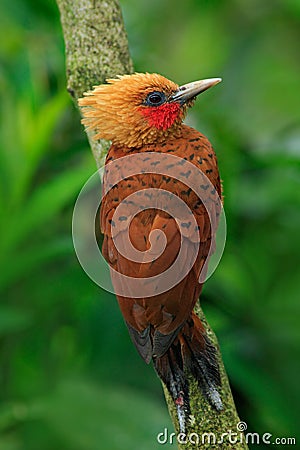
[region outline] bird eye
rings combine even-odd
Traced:
[[[165,102],[166,98],[165,94],[162,92],[155,91],[148,94],[148,95],[146,99],[146,105],[151,106],[159,106]]]

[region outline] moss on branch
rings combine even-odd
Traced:
[[[133,65],[129,53],[128,42],[119,2],[115,0],[57,0],[60,13],[65,43],[66,63],[67,89],[77,105],[77,99],[94,86],[104,83],[107,78],[114,77],[119,74],[132,73]],[[88,132],[89,142],[98,167],[102,167],[109,143],[103,140],[95,141],[93,137],[93,132]]]

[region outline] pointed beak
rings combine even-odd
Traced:
[[[220,78],[209,78],[211,79],[206,79],[193,82],[180,86],[177,92],[176,92],[170,97],[170,101],[180,102],[181,106],[188,101],[194,99],[198,95],[213,86],[221,82],[223,80]]]

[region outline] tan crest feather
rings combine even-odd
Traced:
[[[95,139],[103,139],[110,140],[115,144],[131,148],[164,141],[169,135],[180,135],[180,128],[185,112],[185,107],[181,108],[178,118],[170,128],[166,130],[153,128],[141,112],[141,108],[147,108],[144,104],[146,98],[149,93],[155,91],[162,91],[168,97],[178,89],[178,85],[159,74],[139,73],[134,73],[136,74],[119,76],[117,78],[107,79],[107,84],[95,86],[93,90],[85,93],[83,98],[79,99],[78,103],[82,110],[83,117],[82,122],[88,129],[92,129],[96,130]]]

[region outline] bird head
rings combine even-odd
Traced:
[[[85,93],[83,98],[79,99],[79,104],[82,108],[83,118],[82,122],[89,128],[96,130],[95,139],[101,139],[111,140],[114,144],[132,148],[164,141],[170,137],[180,135],[180,130],[187,108],[192,105],[198,94],[220,82],[221,78],[214,78],[197,81],[180,86],[158,74],[136,73],[132,75],[119,76],[115,79],[108,79],[106,84],[94,87],[92,91]]]

